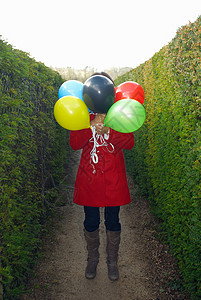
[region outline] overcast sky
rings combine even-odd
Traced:
[[[0,11],[0,34],[7,42],[15,47],[28,53],[38,61],[44,62],[47,66],[58,67],[64,67],[83,68],[87,66],[94,67],[98,70],[113,67],[135,67],[149,59],[165,45],[167,45],[174,37],[178,28],[189,23],[189,21],[194,22],[201,13],[201,0],[141,0],[137,1],[133,0],[64,0],[58,0],[54,1],[48,0],[5,0],[1,2]]]

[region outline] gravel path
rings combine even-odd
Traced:
[[[48,233],[44,241],[44,254],[39,263],[35,271],[35,276],[30,280],[29,287],[30,292],[20,298],[24,300],[125,300],[132,300],[191,299],[182,293],[179,288],[177,269],[174,260],[170,254],[168,247],[164,245],[156,239],[157,227],[156,221],[150,213],[147,200],[142,198],[138,195],[137,189],[128,175],[128,181],[132,199],[132,203],[126,206],[121,207],[120,218],[122,226],[122,232],[119,256],[119,265],[120,277],[118,281],[112,283],[108,278],[107,274],[106,255],[105,251],[106,243],[105,229],[103,223],[103,209],[101,209],[102,221],[100,228],[101,243],[100,248],[100,259],[96,278],[92,280],[87,280],[84,275],[87,255],[85,240],[83,234],[83,217],[84,219],[83,207],[72,204],[73,188],[79,160],[80,152],[74,152],[69,165],[65,181],[61,188],[61,196],[58,200],[54,219]]]

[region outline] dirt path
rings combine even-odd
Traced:
[[[74,152],[67,173],[66,183],[62,187],[62,193],[63,197],[59,200],[65,204],[56,208],[56,215],[53,228],[51,226],[51,231],[45,239],[44,254],[36,269],[36,276],[30,281],[30,293],[23,296],[22,300],[120,300],[134,300],[189,299],[189,297],[182,294],[179,289],[177,270],[175,265],[174,260],[168,252],[168,248],[156,240],[156,224],[153,217],[150,213],[147,201],[139,197],[136,189],[130,177],[128,179],[131,195],[133,200],[131,204],[121,208],[120,218],[122,226],[122,235],[119,254],[119,263],[120,279],[115,282],[111,282],[107,276],[107,271],[105,247],[106,246],[105,229],[102,221],[100,229],[101,240],[100,253],[100,261],[98,267],[96,279],[91,280],[87,280],[84,275],[87,255],[85,242],[83,234],[83,208],[72,203],[72,198],[73,188],[79,160],[79,152]],[[102,215],[103,221],[103,209],[101,209]]]

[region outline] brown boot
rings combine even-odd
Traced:
[[[99,229],[96,230],[92,232],[89,232],[84,229],[84,233],[87,244],[88,256],[87,262],[87,266],[85,272],[85,276],[87,279],[91,279],[95,278],[97,265],[99,261],[99,253],[98,249],[100,244],[99,237]]]
[[[118,257],[118,253],[120,241],[120,237],[121,231],[108,231],[106,232],[107,236],[107,248],[106,246],[107,256],[108,274],[109,279],[113,281],[118,280],[119,276],[118,265],[117,266]]]

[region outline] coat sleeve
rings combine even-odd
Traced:
[[[115,131],[114,130],[110,128],[110,136],[108,141],[114,145],[115,149],[124,149],[129,150],[133,148],[134,144],[134,137],[133,133],[122,133]]]
[[[70,133],[70,137],[69,141],[70,145],[73,150],[78,150],[84,148],[84,147],[89,141],[92,136],[92,132],[90,128],[86,128],[88,129],[84,129],[76,131],[71,131]]]

